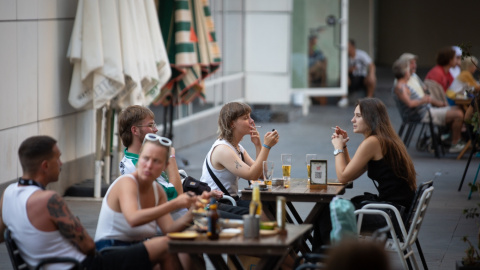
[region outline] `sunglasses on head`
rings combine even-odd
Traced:
[[[172,145],[172,141],[169,139],[165,137],[160,136],[153,133],[150,133],[146,134],[143,142],[144,144],[147,140],[150,141],[159,141],[161,145],[168,147],[169,147]]]

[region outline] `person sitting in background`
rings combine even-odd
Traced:
[[[61,153],[54,138],[46,136],[35,136],[27,139],[21,143],[18,152],[23,174],[19,181],[8,186],[0,200],[0,242],[4,242],[4,232],[7,227],[11,231],[12,236],[20,251],[21,256],[31,270],[35,268],[42,259],[53,257],[69,257],[81,262],[81,269],[116,269],[152,269],[152,265],[160,263],[161,269],[180,269],[181,267],[178,257],[168,252],[168,237],[155,238],[148,241],[141,241],[136,244],[121,250],[115,250],[105,254],[95,253],[95,244],[77,217],[70,210],[67,204],[59,194],[54,191],[44,189],[49,184],[57,181],[63,164],[60,159]],[[69,269],[64,265],[62,269]]]
[[[476,70],[478,65],[478,61],[476,57],[472,56],[468,56],[463,59],[461,65],[461,72],[454,80],[447,91],[447,97],[452,100],[454,100],[457,94],[465,94],[461,91],[467,90],[480,91],[480,85],[473,76]]]
[[[450,70],[449,71],[453,78],[454,80],[461,72],[462,53],[462,52],[461,48],[457,46],[452,46],[452,48],[455,52],[455,66],[450,68]]]
[[[348,49],[349,65],[348,74],[349,78],[348,83],[348,92],[351,93],[365,88],[366,93],[366,97],[373,97],[376,85],[375,65],[369,55],[364,51],[356,48],[355,41],[351,38],[348,43]],[[348,96],[343,96],[337,105],[340,107],[344,107],[348,106]]]
[[[449,47],[445,47],[439,50],[436,57],[436,65],[426,74],[425,80],[432,80],[440,84],[445,92],[446,92],[449,86],[450,86],[454,79],[450,72],[450,68],[455,67],[457,63],[457,60],[455,55],[455,51],[450,45]]]
[[[140,152],[136,170],[131,174],[126,174],[116,179],[107,191],[102,203],[95,236],[95,243],[98,251],[110,246],[129,246],[150,238],[157,236],[157,225],[165,236],[167,233],[181,231],[191,224],[193,217],[192,210],[196,207],[196,203],[200,198],[189,192],[182,194],[176,198],[168,201],[165,192],[155,181],[160,174],[164,171],[169,164],[170,149],[172,142],[167,138],[150,133],[145,135],[145,139]],[[174,221],[169,213],[180,208],[189,208],[188,212],[181,217]],[[206,192],[202,195],[203,199],[209,198]],[[182,259],[182,263],[187,263],[186,259]]]
[[[224,105],[220,112],[218,120],[218,128],[219,136],[207,154],[202,170],[202,174],[200,181],[205,182],[214,190],[220,190],[224,193],[233,197],[237,202],[237,207],[232,208],[227,205],[220,203],[218,209],[231,212],[240,215],[249,214],[249,201],[239,200],[238,191],[238,181],[240,177],[246,180],[257,180],[262,174],[263,161],[267,160],[270,149],[278,142],[279,136],[277,131],[267,132],[264,137],[264,143],[262,144],[255,126],[254,120],[250,117],[251,109],[247,104],[239,102],[231,102]],[[245,135],[250,135],[251,141],[254,145],[256,149],[256,160],[251,157],[240,143]]]
[[[410,70],[410,78],[407,83],[408,86],[417,93],[420,98],[421,98],[425,95],[425,91],[428,91],[427,88],[421,79],[416,73],[417,63],[418,56],[410,53],[404,53],[398,58],[409,62]],[[394,85],[396,85],[397,81],[397,79],[394,80]]]
[[[431,114],[432,121],[436,125],[443,126],[448,125],[450,126],[452,135],[452,145],[449,150],[450,153],[458,153],[464,148],[465,144],[461,140],[461,130],[463,122],[463,112],[457,107],[446,106],[440,101],[433,99],[428,95],[424,95],[421,99],[415,91],[411,90],[407,83],[410,77],[410,72],[409,61],[398,59],[393,65],[392,69],[397,82],[393,90],[393,97],[402,114],[402,118],[414,122],[418,122],[429,123]],[[433,105],[437,107],[429,106]],[[427,112],[430,111],[430,115]]]

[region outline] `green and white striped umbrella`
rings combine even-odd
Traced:
[[[165,105],[172,104],[177,105],[181,103],[188,104],[197,97],[204,98],[204,89],[203,80],[219,69],[221,58],[220,51],[216,41],[213,21],[211,17],[208,0],[163,0],[159,2],[159,20],[172,71],[172,76],[170,80],[163,88],[158,96],[153,103],[156,105],[160,104]]]

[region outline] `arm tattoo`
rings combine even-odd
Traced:
[[[236,160],[234,161],[236,165],[236,169],[239,169],[237,168],[242,167],[242,165]]]
[[[54,219],[57,226],[61,235],[71,242],[74,246],[78,247],[78,242],[84,241],[85,237],[85,231],[78,218],[73,215],[63,200],[58,194],[54,194],[48,201],[47,206],[50,216]]]
[[[64,217],[65,217],[67,213],[66,214],[64,210],[65,206],[65,203],[60,197],[58,194],[54,194],[49,200],[47,206],[50,216],[55,218]]]

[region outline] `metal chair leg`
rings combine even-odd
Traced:
[[[402,136],[404,129],[407,124],[404,122],[402,122],[401,126],[398,132],[399,137],[402,138]]]
[[[474,134],[471,139],[472,141],[472,148],[466,165],[461,181],[458,188],[458,191],[461,191],[462,186],[470,163],[474,153],[476,152],[476,146],[478,134]]]
[[[473,183],[474,186],[477,180],[478,175],[480,170],[480,163],[477,169],[477,170]],[[472,189],[471,188],[468,196],[468,200],[472,199],[471,198],[472,193]]]
[[[440,158],[440,153],[438,147],[438,143],[437,139],[435,135],[434,128],[432,121],[430,121],[429,124],[431,135],[433,148],[435,153],[435,157]],[[430,111],[427,112],[430,113]]]
[[[413,127],[407,140],[407,142],[406,147],[408,148],[413,137],[417,126],[417,124],[415,123],[410,124],[413,126]]]
[[[417,238],[415,242],[419,255],[421,259],[424,270],[428,270],[428,266],[427,266],[425,258],[421,247],[418,238]]]

